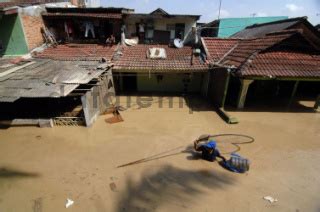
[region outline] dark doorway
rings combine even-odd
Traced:
[[[176,26],[175,33],[176,38],[183,39],[184,39],[185,28],[185,24],[177,24],[176,23],[175,28]]]
[[[123,91],[126,92],[136,92],[137,90],[137,74],[135,73],[125,73],[122,75],[123,79]]]
[[[231,75],[229,81],[229,85],[226,98],[225,105],[236,107],[237,105],[238,98],[241,84],[240,81],[240,79]]]

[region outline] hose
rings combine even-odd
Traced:
[[[241,149],[239,145],[242,144],[249,144],[254,142],[254,138],[250,136],[246,135],[238,134],[223,134],[209,135],[205,134],[207,135],[201,135],[198,139],[194,141],[194,147],[195,151],[197,149],[197,145],[201,142],[205,142],[209,140],[209,138],[213,138],[230,136],[234,136],[246,138],[250,139],[249,141],[245,142],[231,142],[231,144],[237,147],[237,150],[227,153],[222,153],[225,154],[229,154],[238,152]],[[172,152],[182,148],[186,146],[180,146],[175,148],[174,148],[151,156],[125,164],[117,166],[117,168],[120,168],[137,164],[147,162],[158,159],[176,155],[180,154],[185,152],[186,151],[182,151],[175,153],[169,154],[167,153]],[[216,142],[219,143],[221,142]]]
[[[249,139],[249,141],[243,142],[232,142],[230,143],[238,149],[235,150],[230,152],[222,153],[225,154],[230,154],[238,152],[242,149],[241,148],[239,145],[245,144],[249,144],[254,142],[256,140],[252,137],[247,135],[239,134],[222,134],[210,135],[204,134],[206,135],[202,135],[195,141],[194,142],[194,148],[196,151],[199,144],[199,143],[208,141],[211,138],[216,138],[221,137],[232,136],[241,137]],[[224,142],[218,141],[215,142],[219,143],[223,143]]]

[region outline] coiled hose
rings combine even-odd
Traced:
[[[252,137],[247,135],[239,134],[219,134],[213,135],[203,134],[205,135],[201,135],[198,139],[194,141],[194,149],[197,150],[199,146],[202,142],[206,142],[210,139],[214,138],[223,137],[232,136],[241,137],[249,139],[249,141],[241,142],[231,142],[232,145],[236,147],[236,150],[226,153],[223,154],[230,154],[238,152],[242,149],[241,148],[239,145],[245,144],[249,144],[254,142],[256,140]],[[222,141],[218,142],[216,143],[222,143],[220,142]]]

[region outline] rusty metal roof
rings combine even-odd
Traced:
[[[43,97],[54,98],[66,96],[81,84],[86,84],[93,79],[98,77],[106,70],[102,69],[98,69],[99,61],[56,61],[44,59],[38,59],[17,67],[1,72],[0,81],[0,101],[5,102],[12,102],[22,97],[27,98],[36,98]]]
[[[91,18],[108,19],[122,19],[122,14],[120,13],[59,13],[61,12],[51,13],[45,12],[41,15],[44,17],[51,18],[69,17],[86,18]]]
[[[58,60],[83,60],[90,61],[99,60],[103,57],[109,60],[111,60],[113,55],[116,48],[116,45],[111,46],[94,44],[62,44],[64,45],[59,45],[55,47],[50,47],[46,49],[42,52],[34,56],[37,58],[42,58]]]

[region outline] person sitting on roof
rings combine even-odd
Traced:
[[[112,45],[116,43],[115,38],[113,34],[111,34],[110,37],[109,36],[106,40],[106,44],[108,45]]]

